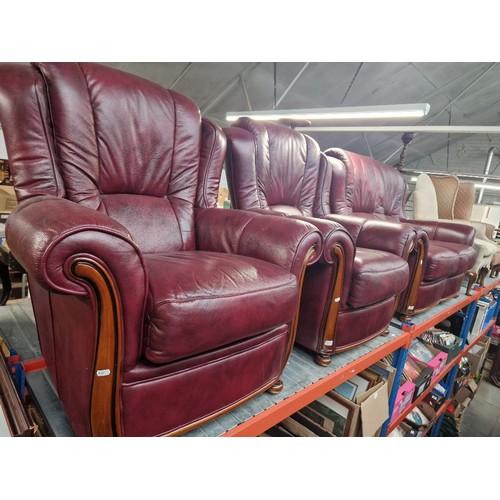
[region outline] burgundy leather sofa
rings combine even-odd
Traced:
[[[402,176],[397,170],[372,158],[338,148],[330,148],[323,153],[320,171],[320,186],[314,212],[317,216],[340,221],[339,216],[361,218],[365,220],[391,221],[409,224],[418,232],[417,244],[409,259],[411,277],[409,286],[401,296],[398,308],[399,318],[409,321],[412,316],[460,293],[465,274],[474,264],[476,255],[473,245],[475,230],[470,226],[440,221],[406,219],[405,209],[408,193],[407,185]]]
[[[101,65],[85,63],[0,64],[0,115],[19,204],[7,221],[7,240],[13,254],[27,271],[41,347],[52,380],[77,436],[150,436],[179,434],[225,412],[264,391],[276,392],[295,337],[301,282],[306,264],[320,257],[322,245],[320,232],[306,222],[215,208],[220,176],[227,144],[220,127],[200,117],[199,109],[186,97],[140,78]]]
[[[316,225],[322,231],[324,244],[322,258],[306,270],[300,309],[296,343],[314,352],[316,363],[323,365],[329,364],[334,353],[354,347],[387,331],[394,314],[399,295],[407,286],[409,277],[408,256],[413,249],[416,233],[414,229],[400,224],[350,218],[345,224],[313,217],[313,209],[319,180],[320,152],[318,144],[311,138],[283,125],[267,122],[258,122],[242,117],[233,126],[224,129],[228,142],[225,167],[232,207],[241,210],[267,213],[271,215],[304,220]]]

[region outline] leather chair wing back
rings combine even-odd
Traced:
[[[193,210],[197,201],[200,206],[215,206],[220,168],[215,172],[209,168],[214,156],[218,164],[225,153],[225,142],[217,128],[208,122],[202,123],[198,107],[186,97],[141,78],[100,65],[80,63],[36,63],[31,67],[14,68],[21,73],[32,72],[31,79],[20,78],[20,82],[36,81],[31,101],[22,100],[20,108],[10,111],[22,114],[28,121],[26,129],[15,133],[29,134],[22,143],[31,147],[11,152],[14,177],[18,172],[30,172],[25,162],[32,163],[37,172],[28,179],[15,179],[19,201],[40,194],[62,197],[92,209],[105,213],[123,225],[144,252],[191,250],[195,247]],[[19,122],[6,117],[5,126]],[[207,140],[201,150],[202,137]],[[138,203],[130,203],[132,196]],[[161,217],[149,215],[162,213]],[[131,204],[137,208],[131,212]]]
[[[228,168],[227,173],[233,207],[239,209],[271,209],[294,215],[312,216],[317,183],[319,164],[319,147],[317,143],[304,134],[297,134],[292,130],[277,124],[256,122],[242,117],[234,126],[225,130],[230,143],[235,144],[227,161],[233,161],[239,165],[238,169]],[[283,139],[283,134],[287,134],[287,140]],[[286,143],[286,150],[282,148]],[[239,176],[236,180],[233,176]]]
[[[327,168],[331,171],[329,185],[319,190],[319,196],[329,196],[329,200],[325,199],[319,202],[318,207],[322,214],[332,213],[346,215],[361,215],[365,218],[368,213],[375,218],[383,220],[399,220],[405,218],[405,212],[404,208],[407,197],[407,186],[401,175],[394,169],[370,157],[361,155],[338,148],[330,148],[323,153],[330,159],[330,166],[325,165],[321,168]]]

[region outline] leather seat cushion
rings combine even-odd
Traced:
[[[423,281],[434,281],[449,277],[454,276],[458,273],[459,262],[459,258],[457,254],[447,243],[442,242],[429,241],[428,251],[426,265],[424,271]]]
[[[382,251],[357,247],[353,267],[351,285],[347,304],[353,308],[359,308],[385,300],[398,294],[406,288],[409,277],[408,265],[406,261],[394,254]]]
[[[278,266],[249,257],[230,254],[196,251],[184,251],[166,255],[148,254],[144,256],[149,276],[149,294],[146,309],[145,325],[144,354],[149,361],[156,363],[168,362],[208,351],[243,339],[291,321],[296,313],[298,287],[296,277]]]
[[[455,276],[464,273],[473,267],[476,259],[476,252],[474,248],[457,243],[443,242],[434,240],[429,242],[429,247],[427,266],[424,276],[424,281],[431,281],[438,279]],[[454,265],[449,256],[450,254],[454,255],[453,259],[455,263]],[[432,256],[433,261],[428,257]]]

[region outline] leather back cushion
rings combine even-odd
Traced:
[[[63,181],[67,198],[90,208],[105,212],[123,224],[145,252],[193,249],[194,245],[193,207],[196,195],[200,157],[201,120],[198,108],[186,97],[145,80],[101,65],[86,63],[38,63],[34,66],[39,69],[45,81],[50,107],[58,169]]]
[[[320,153],[318,144],[309,137],[285,126],[268,122],[256,122],[247,118],[241,118],[230,128],[226,130],[230,152],[226,166],[231,190],[236,208],[245,209],[255,208],[276,210],[292,214],[311,216],[317,185]]]
[[[328,157],[338,161],[328,161],[331,172],[331,186],[329,194],[330,198],[329,202],[331,213],[349,215],[354,213],[361,214],[375,214],[379,219],[386,220],[405,218],[404,206],[406,202],[407,185],[403,178],[397,170],[370,157],[351,152],[338,148],[330,148],[323,153]]]
[[[439,218],[438,211],[438,206],[435,187],[429,175],[425,173],[420,173],[416,182],[415,189],[413,192],[413,217],[418,220],[436,220]]]
[[[438,214],[439,218],[452,220],[454,217],[454,207],[459,184],[459,179],[455,176],[447,175],[443,176],[437,175],[431,175],[430,177],[435,188],[438,208]]]

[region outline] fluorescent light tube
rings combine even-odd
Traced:
[[[495,191],[500,190],[500,185],[496,185],[480,184],[475,184],[475,187],[476,189],[489,190]]]
[[[238,118],[246,116],[256,120],[263,120],[276,121],[283,118],[290,119],[323,120],[383,119],[388,118],[408,118],[413,117],[417,118],[427,115],[430,109],[430,105],[426,103],[419,103],[415,104],[387,105],[365,106],[349,107],[284,110],[247,111],[231,112],[226,113],[226,121],[231,122],[236,121]]]

